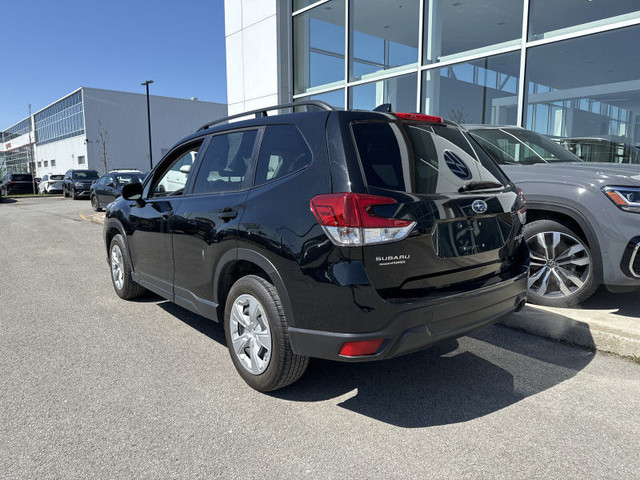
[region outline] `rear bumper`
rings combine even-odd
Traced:
[[[303,329],[290,327],[289,335],[293,351],[300,355],[349,362],[387,359],[421,350],[441,342],[463,336],[479,328],[496,322],[503,316],[515,311],[526,298],[528,272],[524,269],[522,273],[506,281],[473,291],[445,298],[437,302],[398,307],[398,310],[384,329],[365,333],[352,334]],[[384,339],[383,343],[375,354],[357,357],[344,357],[339,354],[340,348],[345,342],[378,339]]]

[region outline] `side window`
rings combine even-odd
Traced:
[[[191,145],[185,150],[179,151],[173,158],[173,162],[170,162],[170,167],[164,171],[151,189],[151,197],[158,197],[174,195],[181,195],[189,177],[189,174],[197,156],[200,147],[202,142]]]
[[[261,146],[257,164],[255,184],[257,186],[279,178],[304,168],[311,163],[312,155],[306,143],[297,128],[291,125],[275,125],[267,127]]]
[[[105,184],[110,184],[117,185],[115,178],[113,175],[108,175],[106,178]]]
[[[200,194],[227,192],[240,190],[249,187],[250,177],[250,169],[252,165],[252,157],[258,130],[251,130],[218,135],[212,138],[202,160],[194,185],[193,194]]]

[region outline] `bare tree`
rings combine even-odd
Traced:
[[[464,111],[464,107],[459,108],[461,109],[452,109],[450,113],[450,119],[455,122],[459,124],[469,123],[470,121],[468,119],[468,114]]]
[[[100,120],[98,120],[98,128],[99,126],[98,135],[98,143],[101,149],[101,159],[105,173],[109,172],[108,163],[107,151],[108,131],[103,128]]]

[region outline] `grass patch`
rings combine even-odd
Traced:
[[[634,362],[640,364],[640,356],[633,356],[632,355],[631,360]]]
[[[13,195],[8,195],[2,198],[24,198],[43,197],[51,197],[60,196],[63,194],[17,194]]]

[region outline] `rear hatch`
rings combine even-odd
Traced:
[[[26,192],[31,193],[33,186],[33,179],[32,175],[28,174],[13,174],[9,179],[8,183],[10,188],[15,192]]]
[[[363,246],[363,260],[368,277],[381,296],[390,300],[441,294],[450,295],[499,281],[521,270],[520,236],[525,209],[524,198],[485,151],[464,131],[456,126],[442,123],[435,117],[411,115],[412,119],[423,118],[430,120],[366,121],[352,123],[351,128],[369,195],[389,198],[393,202],[367,207],[370,216],[410,221],[413,226],[405,238]]]

